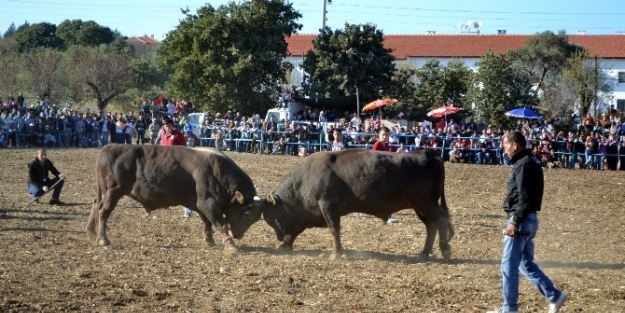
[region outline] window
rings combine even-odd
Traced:
[[[616,109],[625,112],[625,99],[618,99],[617,101],[617,105]]]
[[[618,72],[618,83],[625,83],[625,72]]]

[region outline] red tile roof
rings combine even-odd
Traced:
[[[135,37],[131,37],[126,40],[127,43],[133,43],[152,44],[160,44],[161,42],[151,37],[146,35],[147,36]]]
[[[483,56],[489,49],[501,53],[522,47],[533,35],[385,35],[385,46],[393,50],[392,54],[397,59],[405,59],[409,57],[453,57],[478,58]],[[570,43],[582,45],[589,50],[590,56],[596,55],[601,58],[625,58],[625,35],[568,35]],[[318,35],[307,34],[287,36],[288,49],[292,56],[301,56],[313,48],[312,42]]]

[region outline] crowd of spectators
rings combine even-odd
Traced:
[[[304,155],[324,150],[332,150],[337,132],[345,148],[371,148],[377,140],[377,130],[384,124],[378,116],[363,122],[355,113],[307,109],[303,111],[292,121],[263,120],[258,113],[248,117],[231,111],[224,113],[206,112],[199,131],[200,135],[195,136],[191,125],[186,121],[186,114],[190,111],[183,101],[176,103],[172,101],[161,108],[144,102],[135,112],[121,113],[80,112],[68,108],[60,109],[53,105],[46,99],[27,109],[21,98],[14,101],[7,100],[3,105],[0,117],[0,147],[12,146],[83,147],[100,147],[111,142],[126,144],[158,143],[158,134],[162,124],[161,117],[170,117],[177,128],[184,132],[192,145],[209,146],[240,153],[292,155]],[[580,119],[574,126],[560,125],[550,120],[519,120],[515,128],[522,131],[528,140],[528,146],[545,167],[625,170],[625,122],[621,118],[620,112],[611,111],[596,121],[589,115]],[[418,149],[437,149],[448,162],[500,165],[508,165],[509,161],[502,148],[502,138],[511,129],[503,129],[471,119],[457,121],[453,118],[418,123],[411,127],[387,124],[390,129],[389,143],[394,150],[407,151]]]

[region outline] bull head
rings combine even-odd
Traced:
[[[236,239],[241,239],[246,231],[255,223],[260,219],[265,201],[255,195],[253,202],[246,206],[231,209],[226,216],[226,222],[230,225],[232,236]]]

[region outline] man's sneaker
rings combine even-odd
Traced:
[[[184,217],[186,218],[190,218],[193,211],[185,208],[185,210]]]
[[[64,203],[57,199],[51,199],[49,202],[49,204],[54,205],[64,205]]]
[[[561,293],[557,300],[553,303],[550,303],[549,306],[549,313],[558,313],[560,309],[566,300],[567,299],[567,295],[563,293]]]
[[[395,218],[391,215],[387,220],[387,223],[399,223],[399,220]]]
[[[500,309],[489,311],[485,312],[487,313],[518,313],[518,310],[513,310],[501,308],[498,308]]]

